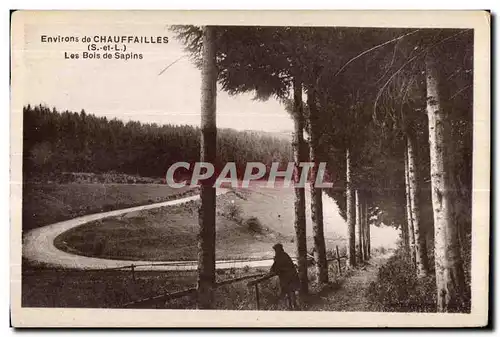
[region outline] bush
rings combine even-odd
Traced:
[[[410,312],[436,312],[436,289],[434,276],[430,276],[422,279],[417,278],[415,268],[408,257],[404,254],[402,250],[398,250],[392,257],[388,259],[387,263],[379,268],[377,280],[371,283],[368,289],[368,298],[381,306],[383,311]]]
[[[372,248],[372,253],[373,251],[374,255],[385,255],[388,251],[386,247],[382,246],[378,247]]]
[[[327,249],[326,252],[326,257],[327,259],[331,259],[336,258],[336,251],[333,249]]]
[[[261,233],[263,229],[262,225],[257,217],[251,217],[245,220],[245,226],[251,231],[255,233]]]
[[[224,214],[228,219],[238,221],[241,219],[242,210],[241,206],[238,205],[234,203],[230,203],[226,205],[224,210]]]

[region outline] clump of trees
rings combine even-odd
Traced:
[[[309,155],[313,162],[328,161],[328,174],[336,179],[334,187],[325,191],[337,202],[348,223],[348,262],[352,267],[370,257],[370,225],[378,222],[401,228],[403,246],[414,267],[409,272],[420,278],[435,277],[436,310],[440,312],[467,311],[470,298],[468,275],[470,252],[472,171],[472,64],[473,31],[465,29],[405,29],[298,27],[206,27],[182,26],[173,28],[202,71],[203,90],[202,123],[209,127],[215,119],[215,90],[209,91],[218,81],[228,93],[254,92],[257,99],[277,98],[285,104],[294,122],[293,157],[296,164],[295,179],[300,173],[299,162]],[[322,215],[321,189],[312,188],[311,203],[317,279],[321,283],[328,283]],[[308,292],[304,189],[296,188],[295,193],[295,222],[298,265],[302,297]],[[209,309],[213,284],[210,277],[214,254],[213,247],[206,243],[214,237],[201,235],[200,240],[200,253],[199,307]],[[214,219],[200,217],[200,229],[202,233],[215,226]],[[208,202],[200,208],[200,214],[213,207],[216,202]]]
[[[167,125],[147,124],[134,121],[126,122],[115,119],[110,120],[105,117],[99,117],[87,113],[83,110],[79,113],[66,111],[62,112],[41,105],[33,106],[24,106],[23,163],[23,172],[26,179],[35,178],[42,175],[55,174],[62,172],[81,172],[104,173],[112,171],[147,177],[164,177],[167,170],[173,163],[180,161],[192,163],[199,161],[200,143],[200,128],[184,125]],[[217,138],[217,155],[214,166],[219,170],[228,162],[236,162],[238,176],[243,176],[248,161],[262,162],[270,168],[273,162],[279,162],[285,168],[291,157],[291,145],[289,140],[261,132],[251,131],[238,131],[230,129],[220,129]]]

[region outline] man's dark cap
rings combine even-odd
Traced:
[[[281,243],[278,243],[274,245],[273,248],[275,250],[283,250],[283,247]]]

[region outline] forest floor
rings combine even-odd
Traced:
[[[346,276],[341,280],[337,286],[314,295],[309,302],[307,306],[307,310],[312,311],[343,311],[350,312],[363,311],[368,312],[381,311],[377,304],[370,301],[367,296],[367,291],[371,282],[376,281],[379,267],[384,264],[391,255],[391,253],[375,256],[361,266],[350,270]]]

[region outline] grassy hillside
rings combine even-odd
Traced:
[[[257,216],[264,225],[275,231],[280,233],[285,236],[293,238],[295,236],[294,223],[294,192],[292,188],[281,187],[273,188],[266,188],[264,182],[252,184],[249,189],[240,189],[239,191],[245,195],[246,200],[235,200],[235,203],[241,206],[244,216]],[[334,201],[323,193],[323,204],[324,230],[327,249],[334,249],[335,245],[344,246],[348,228],[347,223],[340,215],[338,207]],[[398,231],[392,227],[386,226],[376,227],[371,225],[371,238],[372,248],[382,247],[391,248],[395,248],[398,237]],[[312,228],[310,202],[310,190],[306,187],[306,232],[309,237],[312,235]],[[314,246],[311,239],[308,243],[308,249]],[[292,245],[290,252],[295,252],[295,246]]]
[[[56,246],[61,249],[83,255],[116,259],[139,260],[195,260],[197,256],[198,219],[197,214],[198,202],[191,202],[187,204],[131,213],[122,216],[95,221],[73,229],[59,236],[56,240]],[[295,245],[293,188],[267,188],[254,186],[249,189],[237,189],[218,198],[217,207],[217,220],[216,253],[217,259],[264,258],[273,258],[272,245],[280,241],[291,255],[295,254]],[[345,233],[348,227],[338,213],[332,200],[325,196],[325,237],[328,250],[334,250],[337,244],[341,250],[345,245]],[[393,228],[378,228],[374,227],[372,231],[372,247],[382,246],[393,247],[398,235]],[[307,206],[307,229],[309,250],[313,248],[312,233],[312,225],[310,221],[310,210]]]
[[[24,183],[23,188],[23,231],[82,215],[164,201],[183,195],[195,193],[198,191],[190,191],[189,188],[174,189],[168,186],[159,184],[91,184],[85,183],[53,184],[38,184]]]
[[[130,213],[123,216],[92,222],[75,228],[64,233],[57,237],[55,243],[58,248],[83,255],[110,258],[136,260],[195,260],[197,256],[197,237],[199,229],[197,211],[199,201],[180,205]],[[278,241],[290,242],[290,239],[266,226],[257,229],[247,225],[246,219],[237,219],[228,214],[228,205],[232,205],[231,201],[239,199],[237,195],[231,192],[218,198],[216,249],[217,259],[230,259],[272,257],[272,245]]]

